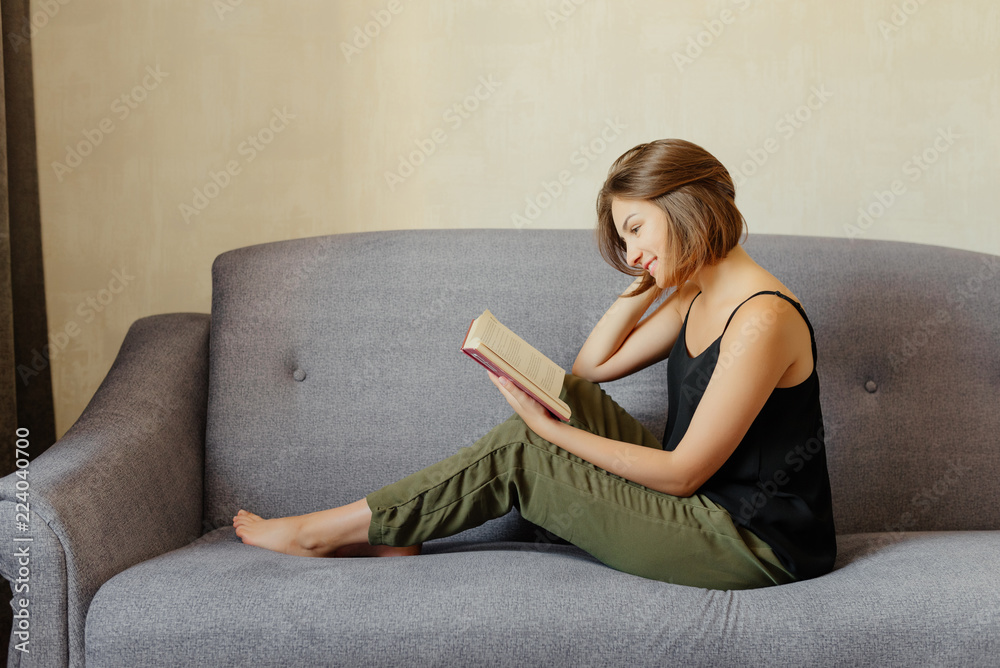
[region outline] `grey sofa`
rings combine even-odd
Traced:
[[[910,243],[751,234],[744,248],[798,294],[815,328],[838,537],[838,562],[832,574],[769,589],[725,592],[672,585],[618,572],[519,517],[516,512],[449,538],[426,543],[422,556],[385,559],[313,559],[287,556],[240,543],[230,519],[240,506],[266,516],[296,514],[344,504],[467,446],[512,413],[483,370],[458,350],[468,324],[486,308],[567,370],[597,320],[630,281],[599,259],[592,230],[392,230],[266,243],[222,253],[213,264],[212,314],[176,313],[141,318],[129,329],[116,361],[77,424],[29,466],[30,522],[18,529],[17,476],[0,479],[0,565],[4,579],[18,581],[24,544],[30,545],[30,591],[13,599],[14,613],[28,608],[28,653],[20,651],[17,618],[8,665],[37,666],[569,666],[643,665],[728,666],[997,666],[1000,651],[1000,257]],[[602,387],[657,435],[663,432],[667,402],[665,362]],[[587,522],[569,509],[560,522]]]

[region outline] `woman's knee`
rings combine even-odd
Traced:
[[[599,384],[571,373],[567,373],[564,378],[564,386],[566,397],[578,397],[585,394],[602,391]]]
[[[596,433],[600,432],[598,421],[603,419],[604,392],[598,384],[584,378],[567,373],[564,382],[563,400],[570,406],[572,414],[570,420],[570,424],[579,428]]]
[[[475,443],[472,447],[495,449],[514,442],[523,442],[534,434],[520,415],[513,413],[508,419],[497,425]]]
[[[601,388],[599,384],[568,373],[564,382],[566,400],[574,411],[569,424],[602,436],[614,434],[613,438],[661,450],[663,445],[639,421],[620,406]]]

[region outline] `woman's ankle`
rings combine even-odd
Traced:
[[[301,515],[298,539],[304,549],[330,554],[348,546],[358,544],[367,544],[369,526],[371,515],[370,511],[363,501],[348,505]]]

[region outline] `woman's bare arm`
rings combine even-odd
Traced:
[[[725,463],[740,443],[781,377],[794,361],[796,337],[808,336],[804,321],[792,310],[783,308],[769,325],[761,326],[769,312],[775,313],[776,307],[762,299],[749,303],[737,312],[720,345],[727,362],[716,366],[688,428],[674,451],[665,451],[608,439],[557,420],[539,421],[533,428],[539,436],[606,470],[651,489],[678,496],[691,496]]]
[[[573,374],[595,382],[604,382],[626,376],[667,357],[679,332],[681,320],[676,308],[676,291],[655,309],[653,313],[639,324],[639,321],[651,305],[662,293],[664,289],[655,287],[644,293],[633,297],[619,297],[597,323],[578,354],[572,368]],[[630,286],[629,291],[641,282],[641,276]]]

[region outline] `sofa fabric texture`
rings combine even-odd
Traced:
[[[15,532],[21,537],[31,537],[28,590],[13,599],[27,598],[30,621],[28,653],[11,649],[8,654],[9,665],[83,665],[85,617],[94,594],[110,577],[135,564],[187,544],[203,533],[202,514],[203,451],[207,394],[209,318],[208,314],[171,314],[146,317],[133,323],[111,368],[78,421],[59,440],[30,463],[28,499],[32,515],[26,532]],[[10,533],[17,524],[18,478],[13,474],[0,479],[0,524]],[[10,582],[21,566],[15,551],[26,543],[15,543],[4,539],[0,556],[0,574]]]
[[[592,230],[391,230],[298,239],[229,250],[214,261],[211,314],[166,314],[139,319],[130,329],[115,364],[79,420],[57,444],[31,462],[32,562],[32,654],[10,650],[11,666],[542,665],[994,665],[1000,653],[1000,572],[994,561],[1000,550],[1000,410],[1000,257],[954,249],[880,240],[750,234],[743,247],[797,295],[815,329],[826,444],[838,541],[835,571],[812,580],[759,590],[722,592],[672,585],[618,572],[513,513],[453,536],[425,543],[424,556],[387,559],[305,559],[243,545],[231,529],[231,517],[242,507],[267,517],[308,512],[351,502],[471,444],[512,412],[481,369],[458,350],[470,321],[486,310],[568,371],[595,323],[631,281],[601,261]],[[666,362],[601,387],[654,434],[663,434],[667,413]],[[15,478],[0,479],[0,575],[14,580]]]

